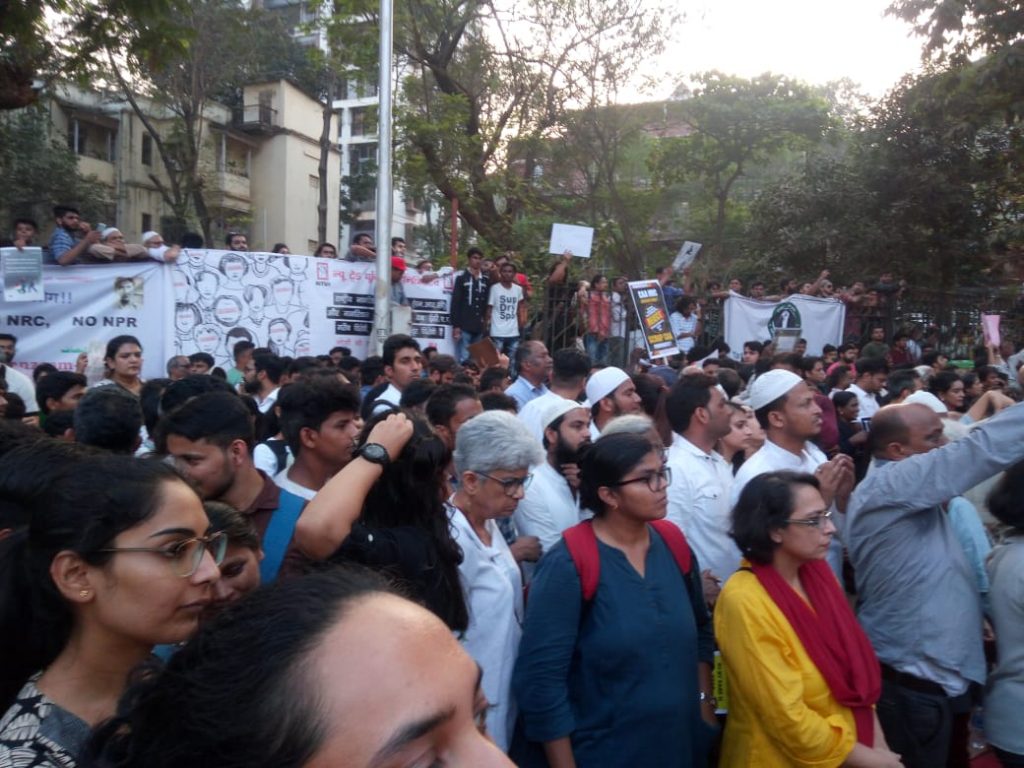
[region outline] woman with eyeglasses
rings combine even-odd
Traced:
[[[24,475],[25,463],[12,460],[12,452],[0,468],[0,498],[27,507],[30,525],[0,543],[0,708],[7,711],[0,721],[0,765],[74,767],[92,727],[112,716],[132,669],[149,657],[154,646],[185,641],[197,630],[200,616],[210,603],[226,541],[224,535],[207,536],[208,521],[198,495],[166,464],[117,456],[85,456],[53,470],[45,488]]]
[[[515,416],[501,411],[490,411],[468,420],[458,430],[453,458],[458,481],[457,490],[449,501],[449,514],[453,536],[464,554],[459,570],[469,613],[469,624],[462,638],[464,647],[483,669],[483,689],[491,706],[487,718],[488,732],[501,749],[508,751],[515,715],[510,689],[512,672],[520,639],[523,614],[523,583],[518,565],[498,527],[497,519],[511,517],[531,480],[530,467],[543,461],[544,454],[536,440]]]
[[[511,754],[518,765],[563,768],[602,766],[653,766],[677,768],[706,765],[711,742],[717,732],[711,688],[712,633],[700,583],[700,566],[676,528],[672,538],[653,527],[665,517],[671,474],[660,451],[644,436],[621,433],[601,436],[584,455],[581,465],[580,505],[594,511],[594,519],[569,530],[542,559],[532,582],[513,684],[524,727]],[[589,600],[583,584],[594,584],[592,560],[584,573],[567,544],[581,532],[593,534],[589,540],[596,549],[597,583]]]
[[[825,559],[836,529],[813,475],[790,472],[771,472],[754,477],[743,490],[734,509],[732,535],[745,558],[740,569],[727,581],[716,603],[714,618],[715,633],[725,666],[729,693],[729,714],[723,740],[721,768],[757,766],[838,766],[891,768],[902,764],[899,756],[889,750],[874,710],[881,690],[880,666],[869,641],[857,622],[842,589]]]

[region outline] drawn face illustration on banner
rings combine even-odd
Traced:
[[[202,317],[199,309],[194,304],[180,303],[176,303],[175,308],[175,326],[177,335],[182,338],[191,336],[196,326],[202,322]]]
[[[212,306],[213,300],[217,293],[220,281],[217,273],[209,270],[202,270],[195,275],[195,285],[199,298],[199,303],[206,307]]]
[[[240,255],[233,253],[228,253],[221,258],[218,268],[225,281],[221,287],[226,290],[242,291],[244,287],[242,281],[248,272],[249,268],[248,262]]]
[[[268,296],[268,292],[266,287],[262,285],[249,285],[245,290],[243,296],[248,308],[248,317],[255,323],[262,324],[265,319],[264,311],[267,303]]]
[[[239,299],[231,295],[221,295],[216,298],[213,305],[213,316],[216,322],[226,327],[231,327],[237,325],[242,318],[243,308]]]
[[[271,320],[268,326],[268,346],[276,355],[286,355],[290,354],[288,343],[290,339],[292,331],[292,326],[285,318],[276,318]]]
[[[180,269],[172,268],[170,272],[176,302],[183,303],[190,303],[195,300],[196,295],[192,287],[192,282],[188,275]]]
[[[286,278],[277,278],[271,283],[272,302],[276,310],[282,314],[286,314],[291,311],[295,291],[293,282]]]
[[[194,334],[194,340],[198,351],[214,355],[221,343],[221,332],[219,328],[212,324],[206,323],[196,327]]]

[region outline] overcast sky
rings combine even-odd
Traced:
[[[686,13],[686,20],[673,31],[674,44],[666,56],[649,70],[660,80],[655,90],[644,99],[668,97],[678,76],[716,68],[727,73],[750,77],[766,71],[793,76],[813,84],[848,77],[861,84],[863,92],[880,97],[906,73],[919,67],[921,40],[911,36],[908,24],[883,14],[892,0],[678,0],[678,7]]]

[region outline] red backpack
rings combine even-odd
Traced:
[[[596,593],[600,574],[600,562],[596,536],[590,519],[563,531],[563,537],[580,579],[584,603],[591,601]],[[666,519],[650,521],[649,525],[658,533],[668,547],[686,580],[691,570],[692,561],[690,548],[682,531],[675,525]]]

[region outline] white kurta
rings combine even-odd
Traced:
[[[523,605],[522,581],[518,567],[494,519],[485,522],[492,544],[485,545],[461,511],[450,506],[450,518],[453,537],[463,551],[463,560],[459,567],[461,581],[469,613],[469,625],[462,639],[465,649],[483,670],[482,688],[491,706],[487,715],[487,728],[492,739],[505,752],[509,749],[516,712],[511,696],[511,679],[522,631]]]

